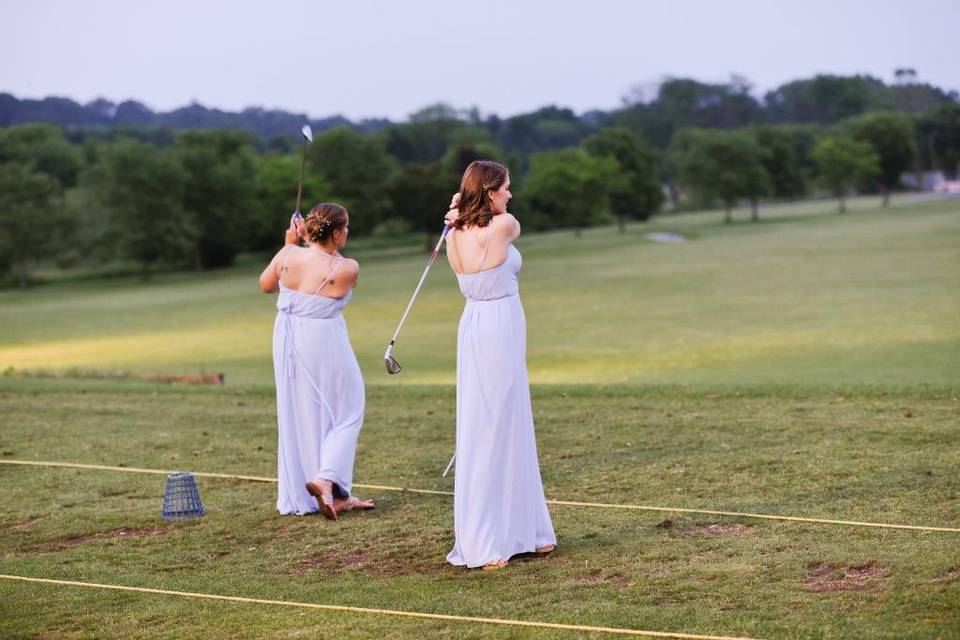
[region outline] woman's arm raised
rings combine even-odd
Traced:
[[[261,274],[259,278],[259,285],[262,292],[267,293],[272,293],[277,291],[279,287],[280,277],[280,269],[285,258],[280,257],[286,255],[291,245],[298,245],[304,230],[302,222],[292,217],[289,228],[285,230],[284,239],[284,247],[278,251]]]

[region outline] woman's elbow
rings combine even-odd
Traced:
[[[272,279],[261,276],[259,279],[259,287],[262,292],[267,294],[275,292],[277,288],[276,283],[272,282]]]

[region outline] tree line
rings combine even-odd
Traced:
[[[407,232],[436,233],[442,210],[467,164],[480,157],[502,161],[511,168],[516,210],[527,228],[567,227],[578,229],[615,220],[646,219],[670,200],[676,205],[723,205],[728,221],[737,202],[750,201],[754,220],[763,197],[800,198],[818,188],[842,197],[852,189],[876,189],[885,195],[897,187],[902,172],[935,168],[955,176],[960,160],[960,106],[954,96],[917,84],[905,108],[891,108],[887,101],[902,94],[879,91],[884,86],[855,77],[821,86],[817,80],[781,87],[782,96],[765,99],[786,114],[828,114],[836,122],[754,122],[755,104],[742,84],[712,85],[683,80],[665,82],[650,100],[640,95],[618,112],[577,115],[554,106],[504,120],[439,104],[423,109],[405,121],[371,132],[344,125],[318,132],[308,150],[305,202],[338,201],[352,211],[351,232],[389,236]],[[65,128],[47,124],[27,124],[0,129],[0,272],[26,287],[37,259],[55,254],[59,266],[90,265],[123,259],[137,264],[145,278],[159,268],[214,268],[230,265],[240,252],[273,250],[294,206],[299,163],[296,137],[271,140],[242,131],[217,129],[186,131],[147,127]],[[882,108],[860,112],[863,104]]]
[[[577,116],[568,110],[552,108],[504,119],[491,115],[481,120],[476,109],[469,112],[469,118],[484,126],[498,145],[508,152],[527,152],[571,145],[591,129],[616,122],[632,129],[659,149],[666,147],[674,132],[684,126],[733,128],[755,124],[807,123],[830,124],[873,110],[895,110],[913,115],[958,98],[957,91],[949,91],[918,81],[913,69],[899,69],[896,74],[898,83],[891,85],[869,75],[841,76],[822,74],[784,84],[755,98],[748,80],[734,75],[727,83],[706,83],[687,78],[668,78],[654,87],[635,87],[625,96],[623,108],[610,111],[593,111]],[[355,122],[339,115],[318,119],[277,109],[249,108],[239,112],[228,112],[195,103],[166,112],[156,112],[141,102],[130,99],[117,103],[101,98],[82,104],[68,98],[19,99],[8,93],[0,93],[0,127],[40,122],[59,125],[82,135],[83,129],[104,128],[196,130],[225,128],[247,131],[263,139],[268,144],[289,145],[291,132],[308,121],[316,132],[342,125],[372,134],[395,124],[387,119],[367,119]]]

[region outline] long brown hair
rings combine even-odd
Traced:
[[[464,172],[460,187],[461,198],[458,206],[460,214],[454,225],[456,229],[475,226],[486,227],[494,215],[491,211],[489,193],[499,190],[508,178],[508,168],[496,162],[484,160],[478,160],[471,163]]]
[[[311,209],[305,220],[307,236],[312,241],[320,243],[324,242],[331,236],[334,231],[341,229],[346,225],[348,213],[343,206],[333,203],[319,203]]]

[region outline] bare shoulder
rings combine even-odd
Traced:
[[[346,273],[359,273],[359,264],[357,260],[349,258],[344,258],[342,264],[341,269]]]
[[[520,235],[520,224],[516,217],[508,212],[500,215],[494,216],[492,223],[494,225],[494,230],[506,236],[512,240]]]
[[[272,262],[281,261],[288,257],[291,251],[292,245],[285,245],[278,250],[273,257]]]

